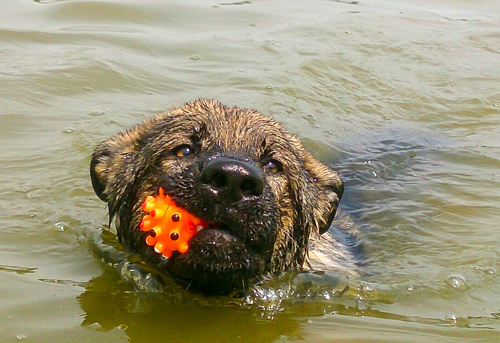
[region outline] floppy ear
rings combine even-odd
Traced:
[[[111,172],[110,170],[112,164],[113,156],[116,152],[109,145],[109,141],[105,141],[96,147],[92,156],[90,167],[90,173],[92,185],[97,196],[103,201],[107,201],[106,187],[108,183],[108,177]]]
[[[111,193],[112,192],[116,193],[120,184],[134,176],[133,173],[129,171],[134,169],[134,164],[137,154],[142,148],[144,144],[147,124],[143,124],[132,129],[132,130],[119,134],[112,138],[103,142],[95,148],[90,165],[90,174],[91,180],[95,193],[101,200],[109,202]]]
[[[344,187],[343,182],[336,172],[335,172],[327,166],[321,163],[309,154],[307,154],[305,161],[305,166],[312,179],[316,192],[313,196],[312,202],[313,204],[313,221],[319,232],[321,234],[325,233],[329,228],[335,216],[337,208],[343,193]]]

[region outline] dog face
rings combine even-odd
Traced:
[[[336,173],[313,158],[303,147],[299,140],[285,131],[279,124],[256,111],[235,107],[229,108],[215,101],[199,100],[159,115],[130,130],[101,143],[94,152],[91,163],[91,179],[96,194],[109,205],[110,221],[115,219],[119,240],[130,251],[141,255],[150,263],[193,289],[212,294],[222,294],[234,289],[240,289],[267,277],[273,277],[289,269],[301,267],[306,258],[309,236],[313,233],[323,233],[330,226],[343,190],[343,183]],[[178,205],[208,222],[208,226],[193,236],[189,242],[189,250],[183,254],[176,252],[169,259],[164,259],[145,243],[146,234],[139,229],[139,223],[144,215],[141,205],[147,195],[156,195],[160,186],[174,199]]]

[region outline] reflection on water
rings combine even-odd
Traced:
[[[125,329],[131,338],[138,338],[154,331],[154,327],[161,324],[164,320],[155,317],[167,310],[168,324],[159,336],[149,336],[155,341],[165,337],[178,337],[178,341],[192,341],[202,332],[209,340],[223,336],[227,340],[242,339],[253,340],[253,325],[266,328],[268,335],[262,337],[263,341],[272,341],[284,335],[293,337],[298,327],[287,322],[300,318],[315,317],[327,314],[338,314],[357,317],[368,317],[439,326],[468,328],[473,327],[495,329],[498,325],[495,314],[491,317],[460,317],[453,314],[442,319],[421,317],[416,315],[403,315],[377,309],[381,304],[391,305],[396,301],[403,301],[409,297],[441,296],[425,284],[418,288],[408,284],[384,285],[371,283],[321,271],[301,272],[296,271],[290,272],[275,280],[270,280],[250,288],[246,294],[237,293],[228,296],[208,297],[187,291],[142,263],[140,257],[131,255],[123,251],[112,233],[105,231],[97,231],[92,234],[91,249],[109,268],[100,276],[85,285],[86,291],[78,298],[86,314],[83,325],[106,331],[117,328]],[[450,288],[466,290],[466,282],[463,276],[454,273],[444,281]],[[186,333],[188,323],[199,330],[192,336]],[[494,269],[489,268],[482,270],[486,274],[494,274]],[[106,308],[113,308],[117,315],[109,315]],[[206,317],[213,318],[215,312],[218,319],[216,323]],[[239,323],[234,331],[233,323]],[[222,326],[226,332],[219,331]],[[242,337],[242,331],[247,335]]]
[[[373,341],[383,336],[384,341],[497,341],[500,330],[500,236],[497,224],[500,201],[500,94],[498,86],[500,42],[499,25],[500,5],[495,1],[311,1],[252,1],[234,2],[153,0],[143,3],[118,0],[114,1],[35,1],[3,4],[0,14],[0,85],[2,101],[0,115],[0,206],[3,210],[0,250],[0,340],[132,342],[176,341],[290,341]],[[319,157],[340,172],[347,186],[340,210],[356,228],[363,251],[355,268],[360,277],[346,278],[331,272],[289,273],[254,287],[246,296],[208,298],[187,292],[141,263],[140,258],[121,251],[114,238],[93,230],[107,222],[106,209],[93,193],[88,174],[90,154],[97,143],[157,112],[199,97],[215,98],[225,103],[260,109],[280,121]]]
[[[340,313],[353,315],[367,312],[370,300],[390,304],[394,294],[384,287],[350,280],[342,276],[323,272],[290,272],[275,280],[271,280],[252,287],[247,294],[236,293],[230,296],[208,297],[183,290],[171,280],[160,275],[140,261],[140,257],[128,254],[122,250],[113,234],[105,231],[95,231],[90,239],[91,249],[109,268],[100,276],[85,284],[85,292],[78,297],[85,314],[84,326],[106,331],[117,328],[125,329],[131,338],[141,337],[152,332],[153,336],[147,336],[154,341],[160,341],[162,337],[173,337],[182,342],[194,341],[201,334],[209,340],[223,337],[228,340],[241,339],[245,341],[254,339],[253,332],[258,327],[265,328],[266,334],[260,338],[265,342],[274,340],[284,335],[294,335],[297,327],[293,317],[317,316],[326,313]],[[154,329],[158,325],[164,326],[160,332]],[[168,325],[164,325],[164,316],[168,317]],[[193,333],[190,327],[196,327],[197,331]],[[114,309],[110,316],[109,307]]]

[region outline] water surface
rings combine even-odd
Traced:
[[[500,337],[500,234],[498,217],[500,202],[500,5],[494,1],[254,1],[232,2],[202,1],[16,1],[3,4],[0,14],[0,205],[3,222],[0,245],[0,341],[70,342],[243,341],[320,341],[496,342]],[[353,217],[364,249],[359,279],[339,280],[333,274],[292,274],[257,288],[245,299],[205,298],[167,284],[168,291],[157,293],[138,290],[136,282],[92,254],[91,232],[107,223],[106,208],[93,193],[87,171],[94,145],[160,111],[199,97],[215,98],[227,104],[255,108],[274,117],[306,143],[316,156],[340,172],[347,185],[340,212]]]

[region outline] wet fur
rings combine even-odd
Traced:
[[[208,293],[225,293],[233,289],[240,289],[266,278],[274,278],[286,270],[305,267],[311,237],[318,237],[330,227],[343,191],[343,183],[335,172],[315,159],[304,148],[299,140],[284,130],[278,123],[256,111],[234,107],[227,107],[218,102],[210,100],[198,100],[152,118],[128,131],[103,142],[96,148],[91,160],[91,179],[97,195],[109,205],[110,221],[115,219],[119,241],[130,251],[142,255],[147,261],[191,288]],[[147,195],[157,194],[160,185],[182,207],[211,222],[224,224],[201,231],[190,240],[190,250],[185,254],[176,254],[166,261],[144,242],[147,234],[137,228],[144,213],[140,207]],[[263,195],[245,199],[229,206],[218,203],[209,197],[199,180],[200,171],[212,160],[219,157],[231,158],[258,167],[265,181]],[[269,160],[278,161],[284,168],[276,173],[265,168]],[[180,158],[174,153],[179,146],[190,146],[192,153]]]

